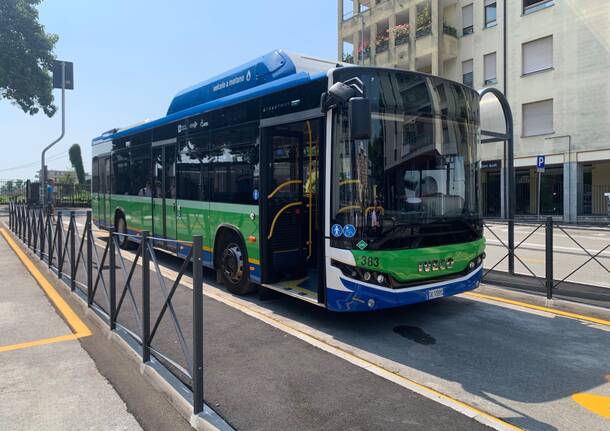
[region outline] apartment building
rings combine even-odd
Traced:
[[[536,155],[546,155],[546,167],[540,182],[540,212],[572,221],[608,217],[606,193],[610,192],[610,84],[607,76],[610,69],[610,0],[388,0],[338,0],[339,29],[338,48],[340,60],[359,64],[395,67],[436,74],[481,89],[488,86],[496,87],[507,95],[514,117],[517,214],[524,217],[536,216],[538,208],[538,185],[536,169]],[[503,179],[503,144],[483,144],[481,148],[482,167],[483,209],[487,216],[504,216]]]

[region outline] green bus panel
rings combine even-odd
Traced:
[[[391,275],[396,280],[403,283],[424,280],[457,273],[463,271],[471,260],[482,254],[485,248],[485,238],[481,239],[472,242],[415,249],[368,251],[352,250],[357,266],[375,271],[381,271]],[[449,259],[453,259],[453,267],[437,271],[423,272],[418,269],[421,263]]]

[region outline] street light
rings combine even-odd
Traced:
[[[65,90],[73,90],[74,86],[73,77],[73,63],[71,62],[61,61],[55,60],[53,66],[53,88],[61,88],[62,92],[61,100],[62,98],[62,123],[60,136],[50,144],[43,149],[41,156],[41,186],[42,206],[46,213],[47,195],[47,189],[46,185],[47,181],[47,172],[45,164],[45,153],[65,136]]]

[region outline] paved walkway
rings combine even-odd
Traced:
[[[81,346],[78,339],[90,335],[89,328],[74,314],[69,306],[44,279],[38,281],[10,247],[5,237],[0,234],[0,267],[2,271],[0,278],[0,430],[140,430],[140,425],[128,411],[125,404],[109,383],[98,371],[93,361]],[[39,273],[33,266],[34,275]]]

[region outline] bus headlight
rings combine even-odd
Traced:
[[[380,285],[384,284],[386,280],[385,281],[385,276],[382,274],[378,274],[376,279],[378,284],[380,284]]]
[[[367,272],[364,272],[363,276],[363,280],[368,282],[369,281],[371,280],[372,276],[372,275],[369,271],[365,271]]]

